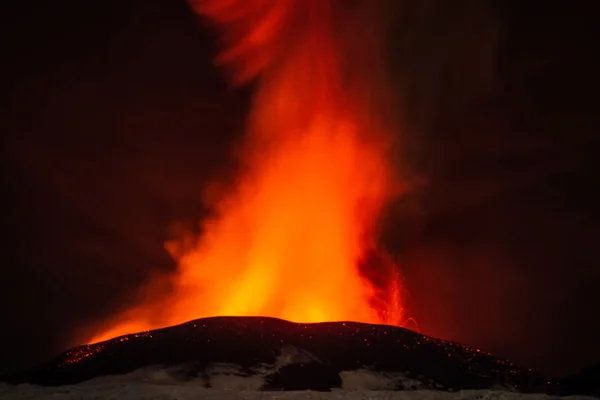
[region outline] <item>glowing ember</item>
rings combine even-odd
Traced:
[[[398,189],[387,156],[391,142],[389,133],[390,125],[382,118],[386,107],[385,84],[379,61],[380,54],[381,6],[378,1],[367,0],[353,4],[331,0],[209,0],[192,3],[194,10],[218,24],[229,47],[220,57],[220,62],[231,69],[237,84],[256,78],[257,84],[242,161],[246,171],[236,184],[215,206],[215,216],[202,224],[203,232],[199,239],[189,235],[166,245],[179,266],[176,276],[170,277],[171,294],[159,300],[150,287],[139,304],[124,313],[92,340],[97,341],[132,332],[158,328],[212,315],[271,316],[298,322],[314,322],[347,320],[376,323],[400,324],[402,317],[399,282],[395,274],[383,280],[385,284],[373,285],[360,271],[359,264],[368,250],[374,246],[376,223],[382,208]]]

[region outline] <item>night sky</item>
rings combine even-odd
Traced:
[[[405,122],[401,157],[421,183],[389,209],[381,242],[399,260],[408,293],[408,310],[424,333],[477,346],[548,374],[564,376],[600,360],[600,287],[597,245],[600,235],[598,170],[597,64],[593,63],[595,13],[581,7],[588,2],[534,1],[443,1],[401,2],[388,45],[399,114]],[[176,222],[195,225],[203,216],[201,189],[211,181],[228,182],[236,173],[231,150],[242,134],[252,88],[232,89],[211,61],[217,50],[215,39],[182,0],[134,0],[7,1],[2,13],[3,93],[8,96],[1,109],[2,142],[3,258],[0,279],[0,371],[22,368],[78,344],[89,327],[127,304],[150,275],[176,267],[162,246]]]

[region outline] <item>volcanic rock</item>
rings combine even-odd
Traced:
[[[452,342],[433,338],[399,327],[348,322],[301,324],[263,317],[215,317],[196,320],[176,326],[118,337],[104,342],[77,347],[36,368],[2,377],[3,381],[13,384],[28,383],[47,386],[73,384],[110,375],[138,374],[141,379],[148,379],[150,370],[155,381],[159,375],[167,379],[199,383],[206,387],[223,388],[233,386],[261,390],[310,390],[327,391],[338,388],[350,389],[358,387],[371,390],[398,390],[431,389],[439,390],[496,389],[534,393],[564,394],[566,390],[574,394],[586,394],[574,380],[568,388],[562,382],[550,380],[478,349]]]

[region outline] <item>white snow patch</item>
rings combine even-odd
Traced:
[[[102,399],[145,400],[301,400],[305,399],[336,400],[487,400],[551,400],[559,398],[540,394],[531,394],[525,395],[512,392],[498,391],[463,391],[451,393],[422,390],[414,391],[373,391],[365,390],[357,391],[337,390],[329,393],[311,392],[260,392],[248,390],[239,391],[208,389],[192,384],[157,384],[140,382],[135,380],[129,383],[122,379],[111,382],[108,378],[101,381],[95,380],[72,386],[50,387],[41,387],[29,385],[23,385],[11,386],[0,383],[0,400],[50,399],[55,400],[98,400]],[[593,399],[581,396],[564,397],[564,399],[576,400]],[[230,387],[236,387],[235,383]]]
[[[209,385],[211,389],[227,391],[258,391],[264,384],[264,375],[259,373],[251,376],[245,376],[238,365],[232,364],[218,363],[220,364],[214,364],[207,370],[208,380],[207,384]]]
[[[400,388],[406,390],[426,389],[423,383],[399,374],[390,374],[362,369],[353,371],[344,371],[339,374],[342,380],[342,386],[343,390],[351,391],[368,390],[394,390]]]

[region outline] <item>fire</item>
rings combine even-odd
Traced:
[[[397,192],[398,186],[388,158],[391,142],[390,127],[384,117],[386,94],[379,58],[381,37],[377,14],[379,1],[365,0],[354,5],[335,0],[200,0],[191,4],[198,13],[209,18],[221,29],[228,48],[219,58],[219,62],[230,69],[237,84],[255,79],[257,84],[248,124],[247,140],[241,161],[246,170],[235,185],[214,206],[214,216],[204,221],[200,238],[189,235],[167,243],[167,248],[178,262],[178,272],[170,278],[171,293],[158,301],[151,286],[138,304],[125,312],[93,338],[92,342],[108,339],[119,335],[172,325],[207,316],[270,316],[298,322],[348,321],[399,324],[403,318],[399,282],[393,274],[383,285],[374,285],[359,268],[361,260],[374,245],[378,218],[384,206]]]

